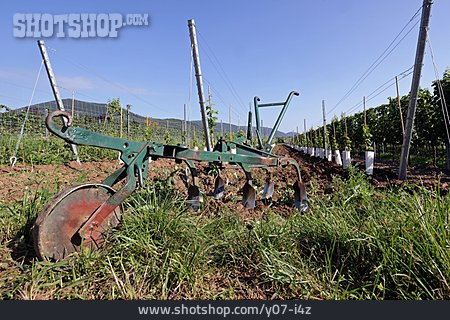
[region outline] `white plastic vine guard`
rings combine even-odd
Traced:
[[[374,156],[374,151],[366,151],[365,154],[365,166],[366,170],[365,171],[367,175],[372,175],[373,173],[374,162],[375,154]]]
[[[342,165],[341,155],[339,150],[334,150],[334,155],[336,164],[338,165]]]
[[[346,169],[351,165],[351,156],[350,151],[342,151],[343,168]]]

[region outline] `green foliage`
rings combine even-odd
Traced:
[[[211,139],[213,139],[215,132],[215,128],[217,120],[218,111],[214,109],[215,104],[212,103],[211,98],[211,94],[209,94],[208,97],[208,103],[206,106],[206,110],[208,126],[209,127]],[[214,144],[214,141],[211,142]]]
[[[285,143],[285,139],[282,137],[277,137],[276,142],[278,144],[284,144]]]
[[[145,140],[150,141],[151,139],[151,137],[152,131],[150,126],[147,126],[145,129]]]
[[[114,116],[120,113],[121,103],[119,98],[116,99],[114,98],[108,100],[107,107],[108,116],[112,122],[113,120],[114,122]]]
[[[166,129],[165,134],[165,143],[168,144],[173,144],[174,142],[174,141],[171,136],[170,131],[169,129]]]
[[[340,150],[340,145],[339,145],[336,132],[339,133],[339,123],[337,117],[333,117],[332,122],[330,125],[330,130],[329,130],[331,137],[331,146],[332,150]]]
[[[364,125],[363,128],[363,138],[365,146],[366,151],[373,151],[372,140],[372,134],[371,134],[368,126],[366,125]]]
[[[231,136],[229,132],[225,132],[225,139],[229,141],[231,141],[235,139],[235,135],[232,133],[231,132]]]
[[[346,151],[351,151],[352,143],[351,139],[350,139],[349,135],[345,135],[344,138],[344,147]]]

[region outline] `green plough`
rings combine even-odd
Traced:
[[[187,205],[197,211],[203,202],[203,196],[200,190],[196,162],[207,162],[219,169],[215,182],[214,199],[220,199],[224,196],[225,184],[220,175],[220,171],[226,163],[240,167],[245,172],[246,180],[242,190],[243,194],[242,204],[251,209],[255,207],[256,193],[251,172],[252,168],[264,168],[268,173],[262,196],[264,201],[270,201],[274,192],[274,185],[270,177],[269,169],[273,167],[285,167],[291,165],[295,168],[296,180],[293,186],[296,209],[307,211],[307,198],[305,186],[302,182],[299,165],[293,158],[274,155],[272,141],[290,102],[297,92],[291,92],[285,102],[260,104],[260,99],[255,97],[256,132],[258,144],[256,148],[251,146],[252,134],[252,115],[250,110],[246,139],[242,138],[232,141],[220,139],[211,151],[192,150],[182,145],[167,145],[154,142],[140,142],[102,135],[85,129],[73,126],[70,114],[64,111],[54,111],[47,116],[46,123],[49,131],[73,145],[101,147],[119,151],[124,165],[100,183],[88,183],[70,187],[54,197],[39,215],[33,228],[33,233],[35,248],[39,258],[62,259],[72,252],[80,251],[83,245],[96,249],[102,247],[107,233],[120,222],[122,202],[138,188],[142,187],[148,174],[150,161],[162,158],[175,159],[177,163],[185,162],[189,170]],[[259,109],[279,105],[282,109],[268,138],[266,143],[263,143],[260,126]],[[65,126],[56,125],[54,119],[59,117],[65,118]],[[114,185],[121,186],[118,190],[113,189]]]

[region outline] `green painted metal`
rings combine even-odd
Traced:
[[[222,168],[224,163],[237,164],[245,173],[247,181],[243,189],[243,204],[252,209],[255,205],[256,191],[253,186],[251,169],[256,168],[285,167],[292,164],[296,169],[297,181],[294,187],[296,208],[306,208],[306,193],[300,194],[304,187],[301,181],[300,169],[298,163],[290,158],[272,154],[271,140],[283,117],[293,95],[299,95],[295,92],[291,92],[286,101],[281,103],[257,105],[259,99],[255,97],[255,108],[257,120],[259,117],[258,108],[276,105],[284,106],[269,137],[268,144],[263,146],[259,134],[259,126],[257,126],[257,132],[260,143],[260,148],[256,149],[248,145],[248,141],[242,138],[231,141],[220,139],[212,151],[203,151],[193,150],[181,145],[167,145],[155,142],[140,142],[102,135],[83,128],[72,126],[72,119],[68,112],[58,110],[49,114],[46,119],[47,129],[67,142],[76,145],[92,146],[111,149],[120,152],[120,157],[124,165],[104,180],[103,184],[111,187],[120,181],[126,179],[121,188],[109,198],[99,207],[94,212],[77,232],[86,241],[98,237],[98,228],[119,205],[138,188],[142,186],[148,174],[149,159],[167,158],[174,159],[179,162],[184,161],[189,168],[191,179],[188,191],[188,202],[194,210],[198,209],[203,199],[198,185],[199,181],[195,161],[209,162]],[[66,118],[67,125],[61,127],[53,121],[58,117]],[[270,183],[270,175],[267,182]]]
[[[252,113],[250,109],[248,116],[247,134],[247,136],[246,134],[247,141],[250,145],[252,142]]]
[[[258,149],[263,149],[269,152],[271,152],[273,148],[271,145],[276,132],[278,129],[290,103],[294,95],[298,97],[299,93],[295,91],[291,91],[287,97],[286,101],[282,102],[272,103],[260,104],[260,98],[256,97],[254,99],[255,112],[256,124],[256,131],[258,142]],[[266,107],[274,107],[277,106],[282,106],[282,108],[272,130],[269,135],[266,144],[263,144],[262,137],[261,138],[260,118],[259,109]]]

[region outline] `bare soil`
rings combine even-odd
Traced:
[[[22,199],[26,191],[31,197],[38,188],[45,188],[52,192],[63,189],[67,186],[77,183],[88,182],[100,182],[110,174],[120,167],[119,161],[104,161],[78,164],[74,162],[61,165],[42,165],[28,166],[18,165],[13,169],[8,166],[0,166],[0,203],[11,203]],[[245,175],[238,167],[227,165],[225,170],[221,170],[221,176],[226,182],[224,200],[216,201],[212,199],[214,187],[214,177],[210,173],[207,164],[198,162],[201,189],[208,198],[207,204],[209,214],[213,214],[224,206],[240,214],[244,218],[252,218],[260,216],[269,208],[274,209],[281,214],[290,214],[293,204],[293,193],[288,191],[296,178],[294,169],[291,165],[285,168],[271,169],[272,180],[275,184],[275,191],[272,202],[267,205],[262,203],[261,197],[264,184],[267,174],[265,170],[259,169],[254,170],[253,176],[257,194],[256,208],[250,211],[241,205],[242,194],[241,190],[245,182]],[[440,180],[441,192],[448,192],[450,181],[449,173],[438,168],[428,167],[410,167],[406,183],[397,179],[397,166],[392,163],[380,163],[376,162],[372,181],[375,186],[382,188],[392,185],[401,185],[405,183],[422,185],[427,188],[435,188]],[[300,166],[303,180],[308,185],[313,177],[318,183],[319,192],[327,193],[331,192],[331,183],[333,176],[348,177],[348,172],[334,163],[306,155],[296,150],[283,146],[277,146],[274,152],[279,155],[288,155],[297,160]],[[187,196],[187,189],[184,182],[184,164],[176,164],[174,160],[166,159],[160,159],[150,163],[148,180],[166,179],[172,177],[178,189]],[[363,169],[363,163],[360,159],[354,163]]]
[[[450,185],[450,173],[442,168],[429,166],[412,166],[408,167],[408,175],[405,181],[398,179],[398,164],[391,161],[386,161],[380,162],[375,159],[375,163],[373,173],[371,180],[376,187],[385,188],[389,186],[414,185],[419,185],[429,189],[435,189],[439,185],[442,193],[447,193]],[[323,159],[319,159],[315,157],[311,157],[299,151],[281,145],[276,151],[279,154],[286,153],[298,161],[301,167],[307,182],[312,175],[322,183],[330,182],[333,175],[344,177],[348,177],[348,172],[333,162],[329,162]],[[364,159],[357,158],[351,163],[364,170]],[[325,186],[324,190],[328,189]]]

